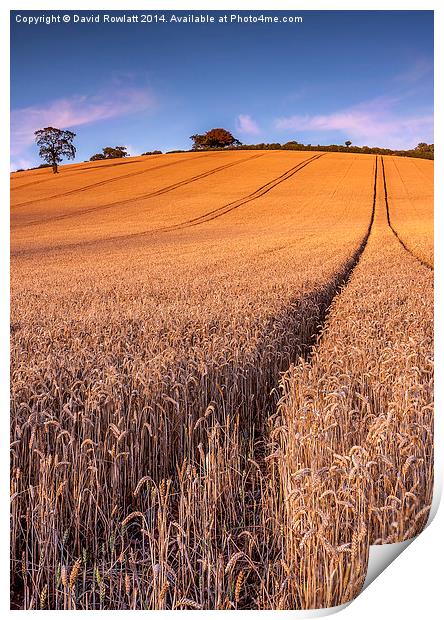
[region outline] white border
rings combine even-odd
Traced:
[[[377,614],[387,617],[416,618],[420,615],[424,618],[438,618],[438,610],[442,613],[441,596],[444,513],[442,508],[430,525],[380,578],[358,596],[340,615],[345,619],[373,620]],[[354,0],[301,0],[296,3],[279,0],[240,0],[236,1],[168,0],[151,2],[138,0],[132,0],[130,10],[142,10],[282,10],[294,11],[315,10],[435,10],[435,137],[443,136],[442,111],[444,107],[443,93],[444,57],[444,10],[439,0],[376,0],[360,2],[359,7]],[[1,292],[0,315],[0,402],[2,406],[1,426],[4,444],[0,453],[1,457],[0,475],[4,494],[1,509],[0,565],[1,585],[0,609],[7,614],[22,615],[30,612],[9,612],[9,504],[6,497],[9,486],[9,249],[9,212],[6,200],[0,211],[0,280]],[[3,96],[0,100],[3,129],[2,135],[8,146],[1,151],[2,162],[1,175],[4,195],[9,196],[9,10],[117,10],[128,9],[128,4],[115,0],[102,1],[84,0],[65,2],[46,0],[40,3],[34,1],[14,2],[7,0],[0,7],[0,42],[3,83]],[[444,399],[443,362],[443,333],[442,321],[435,318],[436,384],[435,447],[435,488],[433,512],[436,513],[442,491],[443,449],[444,441],[442,414]],[[442,263],[443,245],[441,239],[444,230],[443,159],[442,149],[439,145],[436,150],[435,205],[436,290],[435,317],[444,316],[443,299]],[[316,612],[251,611],[241,613],[281,616],[313,617],[326,614],[327,610]],[[165,615],[192,613],[187,611],[174,612],[148,612]],[[234,613],[207,611],[202,613],[209,614]],[[113,616],[131,612],[113,611]],[[96,612],[70,612],[90,615]],[[388,566],[386,558],[380,567]],[[375,47],[379,43],[375,35]],[[340,611],[337,607],[329,612]]]

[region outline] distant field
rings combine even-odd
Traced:
[[[368,544],[400,541],[419,533],[427,520],[433,485],[433,162],[400,157],[291,151],[235,151],[173,154],[61,166],[58,176],[46,169],[11,174],[12,592],[17,607],[67,609],[296,609],[338,605],[356,596],[366,575]]]

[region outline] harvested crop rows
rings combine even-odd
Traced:
[[[357,594],[365,576],[368,542],[397,541],[421,531],[431,499],[432,272],[405,249],[388,226],[381,161],[367,155],[264,152],[250,156],[243,151],[137,158],[115,168],[97,164],[66,167],[56,179],[47,172],[17,174],[12,185],[11,354],[12,588],[17,607],[68,609],[282,609],[337,605]],[[404,202],[399,205],[390,165],[400,158],[384,158],[391,218],[414,251],[426,246],[428,227],[415,246]]]

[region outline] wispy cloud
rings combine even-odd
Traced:
[[[17,158],[19,159],[15,159],[10,162],[10,170],[13,171],[20,169],[26,169],[31,167],[33,162],[29,159],[25,158]]]
[[[43,106],[34,106],[13,110],[11,114],[11,153],[13,158],[21,155],[34,141],[34,133],[37,129],[47,126],[53,126],[66,129],[131,114],[152,108],[154,104],[154,100],[152,96],[146,89],[128,88],[113,92],[103,93],[92,96],[75,96],[68,98],[54,100]]]
[[[251,116],[246,114],[239,114],[236,120],[236,129],[239,133],[246,134],[256,135],[260,134],[260,129],[257,123],[253,120]]]
[[[432,75],[433,71],[433,62],[425,58],[419,58],[409,66],[406,70],[399,73],[395,76],[394,81],[403,84],[415,84],[420,81],[424,78]]]
[[[414,146],[420,141],[433,140],[433,116],[431,112],[416,114],[396,114],[396,105],[400,99],[388,97],[380,97],[369,101],[324,115],[297,115],[275,119],[275,128],[279,130],[292,130],[302,132],[314,131],[318,133],[323,132],[334,132],[343,134],[344,139],[351,138],[356,144],[394,148],[409,148]]]

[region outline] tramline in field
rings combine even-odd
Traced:
[[[185,153],[65,166],[59,176],[45,170],[11,175],[11,243],[12,533],[13,587],[22,593],[24,608],[38,607],[42,591],[53,609],[152,609],[313,608],[338,605],[356,596],[365,576],[369,543],[396,542],[418,533],[426,522],[432,491],[432,269],[432,162],[358,154],[238,150],[231,152]]]

